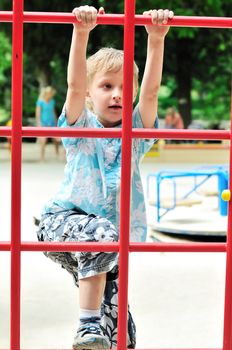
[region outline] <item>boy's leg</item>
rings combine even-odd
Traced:
[[[73,348],[77,350],[88,349],[95,350],[99,350],[110,349],[110,342],[108,338],[104,333],[101,324],[101,306],[105,287],[106,279],[106,273],[102,273],[91,277],[84,278],[79,280],[79,292],[80,314],[80,324],[73,342]]]
[[[74,252],[70,253],[64,252],[48,252],[44,254],[49,257],[54,261],[59,263],[66,269],[73,274],[76,284],[79,284],[81,289],[80,296],[80,304],[83,309],[87,308],[89,314],[91,310],[98,311],[94,308],[99,308],[99,316],[105,285],[106,273],[112,270],[117,264],[117,253],[91,252]],[[108,220],[92,215],[83,215],[77,214],[73,211],[52,214],[42,218],[39,228],[38,235],[38,239],[42,241],[87,242],[113,242],[118,240],[118,235],[114,227]],[[107,337],[103,333],[100,324],[100,316],[98,323],[95,317],[82,320],[73,343],[74,349],[83,349],[87,347],[89,349],[106,349],[110,348],[110,343]]]
[[[104,294],[102,306],[102,324],[109,339],[112,347],[116,347],[117,332],[118,298],[118,266],[115,262],[116,255],[100,253],[84,253],[50,252],[45,254],[54,261],[60,263],[73,277],[76,285],[78,288],[80,283],[88,283],[92,280],[87,276],[91,270],[92,261],[95,260],[95,266],[108,265],[108,271]],[[38,234],[39,240],[68,241],[96,241],[100,241],[104,239],[108,241],[113,241],[118,239],[115,232],[111,230],[109,224],[100,218],[84,225],[83,218],[85,219],[83,215],[74,215],[72,210],[69,218],[68,213],[52,215],[41,222]],[[136,331],[134,322],[129,310],[128,313],[128,348],[135,348],[136,340]],[[75,227],[81,228],[85,228],[85,232],[76,230]],[[80,268],[82,271],[82,277],[80,280],[78,272]],[[82,309],[87,309],[86,304],[81,304]],[[103,274],[100,270],[97,276],[101,276]],[[102,289],[105,281],[100,283]],[[78,261],[77,254],[80,255]]]
[[[88,278],[80,279],[79,282],[79,303],[80,309],[95,310],[97,310],[101,308],[102,301],[105,288],[106,280],[106,273],[101,273],[103,274],[96,275]]]
[[[109,339],[111,343],[112,348],[116,347],[117,342],[117,328],[118,306],[118,266],[112,270],[108,276],[105,287],[104,296],[102,305],[101,309],[102,313],[102,324]],[[73,276],[75,285],[79,288],[78,272],[78,264],[76,260],[70,258],[70,254],[69,256],[68,253],[63,253],[65,254],[62,259],[62,266]],[[131,314],[128,307],[128,324],[127,347],[130,348],[135,348],[136,344],[136,328]],[[39,220],[37,219],[36,225],[39,226]],[[85,308],[84,306],[81,307]]]

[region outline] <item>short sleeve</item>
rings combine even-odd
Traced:
[[[62,111],[62,112],[59,118],[58,119],[58,127],[67,128],[82,128],[86,127],[86,124],[88,116],[88,110],[86,109],[84,109],[82,113],[78,119],[74,124],[70,125],[68,123],[66,115],[65,104]],[[64,147],[67,148],[67,147],[75,145],[78,142],[79,138],[75,137],[68,137],[70,138],[63,137],[62,140]]]
[[[133,144],[133,152],[137,152],[138,154],[138,158],[140,159],[145,153],[149,151],[149,150],[157,140],[158,139],[151,138],[153,139],[134,139]],[[139,105],[136,105],[136,106],[133,112],[133,120],[132,122],[133,128],[144,128],[143,125],[142,119],[139,110]],[[154,128],[158,128],[158,116],[156,116],[154,124]]]
[[[143,125],[142,119],[141,116],[139,109],[139,104],[137,104],[133,111],[133,120],[132,122],[133,128],[144,128]],[[154,128],[158,128],[158,116],[156,116],[154,124]]]
[[[43,101],[39,99],[38,99],[36,103],[36,107],[42,107]]]

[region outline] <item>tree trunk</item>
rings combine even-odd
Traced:
[[[191,57],[192,41],[189,39],[178,39],[177,42],[177,87],[178,107],[179,111],[183,118],[185,129],[190,124],[192,119],[191,114],[191,94],[192,76],[191,71],[192,64]]]

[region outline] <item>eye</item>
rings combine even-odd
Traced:
[[[112,87],[113,86],[109,83],[105,83],[107,84],[104,84],[103,88],[104,86],[104,89],[111,89]]]

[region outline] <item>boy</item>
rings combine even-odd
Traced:
[[[38,236],[40,241],[109,242],[119,241],[119,207],[121,152],[121,139],[71,138],[64,138],[63,142],[67,153],[67,164],[65,170],[65,179],[58,194],[44,208]],[[63,127],[121,127],[123,98],[122,94],[123,84],[123,52],[115,49],[101,49],[86,61],[86,51],[90,32],[96,25],[97,14],[104,14],[103,7],[97,11],[94,7],[82,6],[72,10],[78,21],[74,26],[68,66],[68,90],[64,109],[57,124]],[[59,263],[71,273],[79,287],[80,325],[73,343],[73,349],[107,349],[116,345],[117,327],[117,275],[118,265],[116,253],[77,252],[73,253],[60,253],[48,252],[47,256]],[[133,114],[133,127],[153,128],[156,123],[157,107],[157,99],[162,73],[164,38],[169,30],[169,26],[154,26],[145,26],[148,34],[148,47],[146,64],[140,92],[139,103]],[[143,155],[153,145],[153,140],[145,140],[133,139],[132,174],[131,226],[131,241],[142,241],[146,240],[146,219],[144,199],[139,168],[139,163]],[[168,10],[152,10],[143,13],[150,16],[154,24],[167,24],[168,19],[173,18],[173,12]],[[135,327],[129,312],[128,317],[128,348],[135,348]],[[138,69],[134,63],[134,101],[137,93],[138,81]]]

